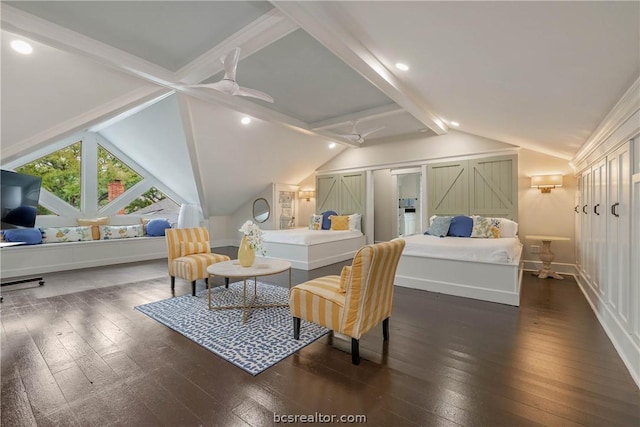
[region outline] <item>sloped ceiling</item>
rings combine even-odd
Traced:
[[[184,134],[200,197],[211,214],[228,214],[268,182],[296,183],[337,154],[326,147],[329,140],[338,141],[341,148],[393,143],[408,135],[445,135],[452,120],[460,122],[459,130],[568,159],[572,157],[624,93],[640,76],[640,3],[634,2],[219,2],[2,2],[0,17],[3,31],[2,68],[2,128],[3,160],[93,125],[175,90]],[[219,79],[222,68],[219,58],[237,46],[242,49],[238,69],[238,83],[274,95],[274,105],[188,85]],[[36,51],[30,56],[18,57],[4,44],[16,34],[35,42]],[[341,135],[350,134],[355,121],[360,134],[381,127],[361,145]],[[252,126],[242,127],[237,123],[242,113],[254,118]],[[409,71],[399,71],[396,62],[408,63]],[[177,127],[180,120],[167,121]]]
[[[12,34],[2,31],[1,65],[1,134],[3,163],[14,156],[36,148],[46,142],[50,136],[59,137],[67,131],[78,131],[91,121],[128,103],[132,99],[136,100],[145,94],[157,91],[158,87],[141,80],[104,67],[75,55],[67,53],[40,43],[33,42],[38,57],[20,55],[9,47],[9,43],[16,37]]]
[[[135,161],[147,171],[159,179],[177,194],[190,203],[196,204],[200,203],[194,175],[178,105],[175,95],[171,95],[128,117],[97,132]]]
[[[297,184],[306,178],[317,168],[346,148],[338,146],[333,150],[327,150],[328,140],[316,136],[306,135],[266,121],[254,119],[249,126],[242,125],[240,121],[243,115],[222,106],[202,101],[192,97],[184,97],[190,114],[196,158],[207,210],[210,215],[227,215],[237,210],[243,203],[252,198],[269,183]]]

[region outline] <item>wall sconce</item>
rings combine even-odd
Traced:
[[[540,189],[542,193],[550,193],[552,188],[561,187],[563,183],[563,175],[557,174],[559,175],[547,175],[531,176],[531,187]]]
[[[304,191],[300,191],[299,194],[299,198],[304,199],[309,202],[311,198],[315,197],[315,191],[311,190],[306,190]]]

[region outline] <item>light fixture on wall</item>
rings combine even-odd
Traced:
[[[305,190],[299,192],[299,198],[304,199],[309,202],[311,198],[315,197],[315,191],[311,190]]]
[[[531,177],[531,187],[540,189],[542,193],[550,193],[552,188],[561,187],[563,183],[563,175],[558,174],[556,175],[540,175]]]

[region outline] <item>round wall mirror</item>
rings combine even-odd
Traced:
[[[263,198],[259,198],[254,201],[253,206],[253,216],[255,221],[259,223],[264,223],[269,218],[270,214],[270,208],[269,204],[267,200]]]

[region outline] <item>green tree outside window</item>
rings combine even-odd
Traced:
[[[79,209],[81,200],[81,142],[77,142],[69,146],[19,167],[15,169],[17,172],[42,177],[42,187],[66,202],[71,205]],[[48,214],[49,211],[40,205],[38,208],[38,214]]]

